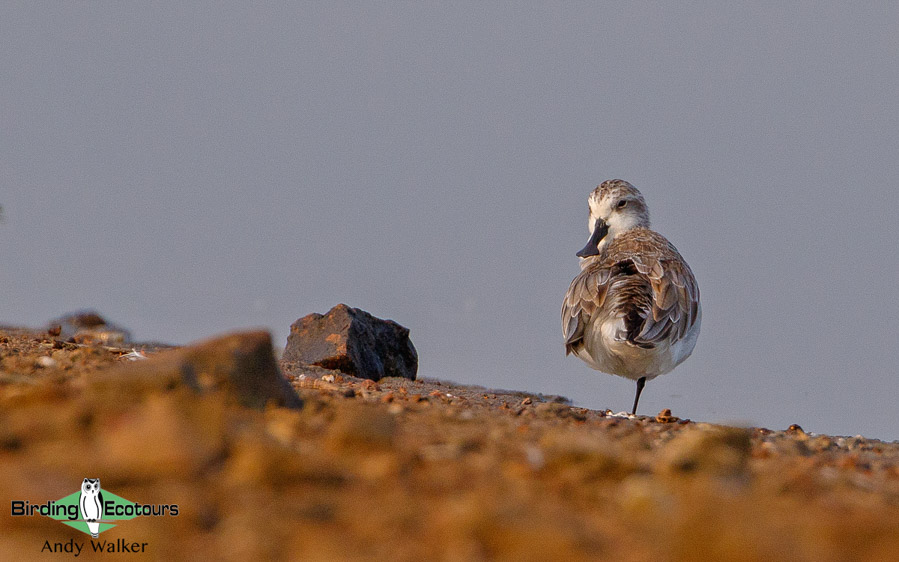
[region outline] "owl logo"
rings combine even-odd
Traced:
[[[92,538],[97,538],[99,533],[99,526],[100,522],[103,518],[103,496],[101,492],[99,479],[91,479],[85,478],[82,483],[79,504],[82,519],[86,522]]]

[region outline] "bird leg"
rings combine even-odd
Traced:
[[[633,407],[632,415],[636,415],[637,405],[642,391],[645,385],[646,377],[640,377],[637,381],[637,386],[635,399]]]

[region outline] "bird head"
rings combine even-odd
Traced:
[[[629,183],[623,180],[608,180],[599,185],[588,197],[589,213],[588,228],[591,234],[588,244],[576,254],[579,258],[585,258],[601,254],[603,248],[618,235],[634,228],[643,227],[648,228],[650,224],[648,210],[642,194]]]

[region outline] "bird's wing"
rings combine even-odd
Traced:
[[[602,307],[605,300],[611,278],[611,270],[602,263],[597,261],[579,273],[572,282],[564,299],[561,312],[562,330],[565,341],[566,355],[574,351],[582,342],[585,329],[595,311]]]
[[[571,283],[562,305],[562,328],[567,353],[574,352],[583,340],[585,328],[595,312],[601,308],[607,299],[615,298],[615,308],[620,308],[625,320],[633,320],[635,325],[626,328],[624,338],[638,346],[651,347],[664,342],[671,344],[683,338],[698,320],[700,315],[699,288],[691,270],[673,245],[661,235],[643,228],[630,231],[616,238],[601,256],[593,259]],[[651,299],[645,299],[642,295],[647,281],[651,290]],[[629,289],[639,294],[640,299],[626,293]],[[616,288],[610,297],[610,288],[614,283]],[[619,285],[617,279],[630,278]],[[637,325],[642,317],[642,326]]]
[[[692,271],[674,247],[659,235],[655,235],[662,240],[654,241],[653,247],[631,257],[637,271],[649,280],[652,290],[652,299],[651,314],[646,315],[642,328],[634,339],[636,344],[654,345],[665,340],[671,343],[681,340],[698,320],[700,312],[699,289]]]

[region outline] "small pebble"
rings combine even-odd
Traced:
[[[52,358],[48,356],[42,356],[36,359],[36,366],[43,368],[54,368],[57,366],[57,362]]]
[[[680,418],[673,416],[671,410],[665,407],[655,418],[656,422],[665,424],[678,422]]]
[[[128,353],[121,356],[120,358],[124,360],[135,361],[149,359],[142,351],[135,350],[137,349],[132,349],[132,351]]]
[[[528,463],[533,470],[540,470],[545,464],[545,457],[541,449],[532,445],[525,446],[525,456]]]

